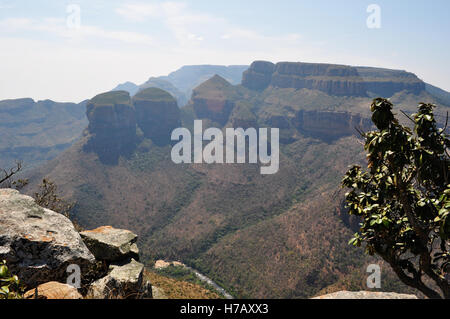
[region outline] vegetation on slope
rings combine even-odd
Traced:
[[[145,272],[144,276],[148,280],[155,286],[161,289],[165,295],[169,299],[219,299],[220,297],[218,294],[204,287],[197,282],[192,278],[184,276],[178,276],[178,278],[170,278],[173,276],[163,275],[159,274],[158,271],[150,270]]]

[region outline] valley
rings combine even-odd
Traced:
[[[144,88],[132,95],[122,90],[103,93],[86,102],[88,125],[70,147],[29,174],[31,183],[24,190],[31,195],[44,176],[58,184],[61,195],[77,203],[70,216],[85,228],[94,228],[103,225],[129,229],[138,234],[143,260],[149,268],[158,259],[179,260],[208,277],[237,298],[305,298],[339,289],[364,289],[365,268],[375,260],[364,255],[362,249],[350,249],[347,243],[358,224],[346,217],[342,202],[344,190],[339,189],[340,181],[349,164],[364,163],[363,152],[356,129],[371,130],[369,105],[376,94],[388,94],[399,110],[411,113],[421,99],[437,104],[437,117],[442,123],[449,106],[427,91],[425,84],[410,72],[321,64],[297,63],[274,63],[256,61],[242,74],[242,84],[232,84],[219,75],[214,75],[193,89],[191,98],[184,107],[180,108],[174,95],[155,87]],[[194,120],[203,120],[203,128],[214,127],[225,136],[229,128],[280,128],[279,172],[271,175],[260,175],[261,163],[208,164],[204,163],[173,163],[170,152],[176,142],[170,139],[171,131],[182,126],[194,136]],[[394,291],[408,291],[385,264],[383,269],[384,285]]]

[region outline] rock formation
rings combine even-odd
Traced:
[[[144,265],[132,259],[130,262],[122,265],[113,264],[110,266],[108,275],[98,280],[91,285],[88,295],[90,298],[101,299],[105,299],[124,298],[129,299],[152,298],[152,288],[149,282],[144,282],[143,276],[144,270]]]
[[[107,275],[93,282],[90,287],[87,294],[89,298],[101,299],[122,298],[152,298],[152,288],[150,282],[144,280],[144,265],[134,260],[139,258],[139,253],[136,243],[137,239],[137,235],[128,230],[118,229],[108,226],[103,226],[95,229],[81,232],[82,237],[88,247],[92,252],[97,260],[104,262],[109,266]]]
[[[316,111],[300,110],[296,111],[289,107],[285,107],[283,111],[275,114],[268,112],[263,112],[259,114],[262,123],[271,127],[276,127],[280,128],[280,142],[285,144],[293,142],[298,134],[297,132],[327,141],[332,141],[345,136],[349,136],[356,133],[356,127],[366,130],[370,129],[372,124],[370,119],[358,114],[353,114],[349,112]]]
[[[94,230],[82,232],[82,236],[76,231],[71,221],[63,215],[38,206],[32,198],[21,194],[17,190],[7,189],[0,189],[0,259],[5,260],[11,272],[18,276],[20,280],[29,290],[24,296],[27,298],[62,299],[77,299],[82,298],[81,293],[87,293],[89,298],[152,298],[152,285],[144,279],[144,265],[134,260],[139,258],[138,249],[136,245],[137,235],[127,230],[116,229],[109,226],[100,227]],[[67,284],[69,277],[68,268],[72,264],[80,267],[81,283],[80,291]],[[107,274],[99,268],[99,264],[106,266],[108,270]]]
[[[250,89],[257,90],[263,90],[270,85],[274,87],[283,88],[291,88],[300,89],[304,88],[323,91],[330,95],[363,96],[367,95],[364,83],[362,79],[355,68],[349,66],[328,64],[285,62],[281,62],[274,65],[270,62],[256,61],[250,67],[243,75],[242,85]]]
[[[152,139],[153,142],[159,145],[164,145],[170,142],[171,133],[173,129],[177,128],[181,125],[180,118],[180,112],[175,99],[166,91],[154,87],[140,90],[133,98],[133,102],[136,112],[137,123],[142,130],[145,137]]]
[[[374,96],[390,97],[396,93],[405,90],[416,95],[425,90],[425,83],[418,78],[415,74],[406,71],[377,68],[367,67],[355,67],[359,74],[363,79],[365,83],[366,89],[369,92]]]
[[[364,131],[372,126],[371,120],[358,114],[354,114],[347,112],[312,111],[299,111],[296,115],[296,124],[297,128],[300,132],[327,140],[339,139],[340,137],[352,135],[356,133],[355,127],[362,128]]]
[[[50,281],[60,281],[65,282],[67,277],[67,267],[72,264],[80,266],[81,272],[87,273],[96,260],[83,242],[80,236],[76,231],[71,221],[63,215],[41,207],[36,204],[33,198],[20,194],[17,190],[7,189],[0,189],[0,259],[6,260],[11,272],[17,275],[24,284],[31,288]]]
[[[365,97],[369,95],[376,96],[390,97],[396,93],[405,90],[411,93],[417,94],[425,90],[425,83],[418,79],[416,75],[403,71],[374,68],[364,67],[356,67],[341,65],[314,63],[290,62],[282,62],[275,64],[263,61],[256,61],[251,64],[249,69],[243,73],[242,85],[253,90],[263,90],[270,86],[281,88],[287,88],[319,90],[330,95]]]
[[[226,123],[235,104],[234,101],[236,93],[235,91],[235,87],[218,75],[215,76],[194,89],[191,100],[197,117],[201,119],[209,119],[222,125]]]
[[[100,160],[105,163],[112,164],[116,163],[120,155],[127,155],[132,151],[136,138],[136,125],[135,110],[133,106],[128,92],[122,91],[114,91],[98,95],[92,99],[87,104],[87,115],[89,122],[88,130],[90,134],[90,138],[86,149],[95,151],[99,156]]]
[[[250,89],[255,90],[263,90],[269,86],[271,82],[273,73],[275,69],[275,64],[270,62],[262,61],[256,61],[251,64],[249,69],[243,73],[242,85]]]
[[[84,231],[80,233],[81,236],[88,248],[98,260],[102,260],[110,262],[132,258],[139,260],[139,251],[136,243],[137,239],[137,235],[128,230],[118,229],[108,226],[103,226],[92,230]]]
[[[182,107],[186,105],[189,99],[184,92],[182,92],[170,82],[156,77],[152,77],[143,84],[139,86],[139,90],[137,91],[143,90],[149,88],[158,88],[167,92],[171,94],[177,101],[178,107]]]
[[[25,300],[26,299],[82,299],[82,296],[75,287],[65,284],[59,282],[51,281],[53,282],[48,282],[40,285],[34,289],[27,291],[24,295]]]

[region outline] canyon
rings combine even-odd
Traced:
[[[443,123],[449,106],[428,91],[426,85],[414,75],[402,71],[323,64],[272,62],[255,61],[242,76],[242,84],[232,83],[220,75],[213,75],[194,88],[187,105],[176,109],[173,95],[146,88],[132,96],[126,91],[105,92],[87,101],[87,116],[89,123],[81,135],[69,148],[30,174],[30,182],[25,191],[31,195],[44,175],[55,181],[64,195],[77,203],[70,217],[89,229],[104,225],[133,230],[138,236],[142,262],[151,266],[158,259],[179,260],[207,276],[236,297],[269,298],[303,298],[339,290],[361,290],[367,264],[376,262],[382,265],[385,288],[393,291],[408,292],[386,265],[379,260],[365,256],[360,249],[349,249],[347,243],[354,231],[354,222],[346,219],[339,183],[349,164],[364,163],[364,157],[356,129],[371,130],[369,105],[376,94],[385,94],[396,104],[396,112],[413,113],[419,100],[437,104],[436,112]],[[183,163],[178,165],[171,161],[171,141],[163,141],[157,132],[170,132],[176,124],[193,132],[194,120],[202,120],[205,127],[215,127],[225,132],[227,128],[276,127],[280,129],[280,168],[275,175],[260,175],[260,165]]]

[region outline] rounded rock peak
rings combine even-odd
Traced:
[[[175,98],[169,93],[166,91],[155,87],[151,87],[139,91],[133,98],[133,100],[148,100],[162,102],[176,102]]]
[[[97,95],[88,102],[91,103],[95,105],[104,105],[125,104],[130,104],[131,106],[131,99],[129,93],[126,91],[112,91],[103,93]]]

